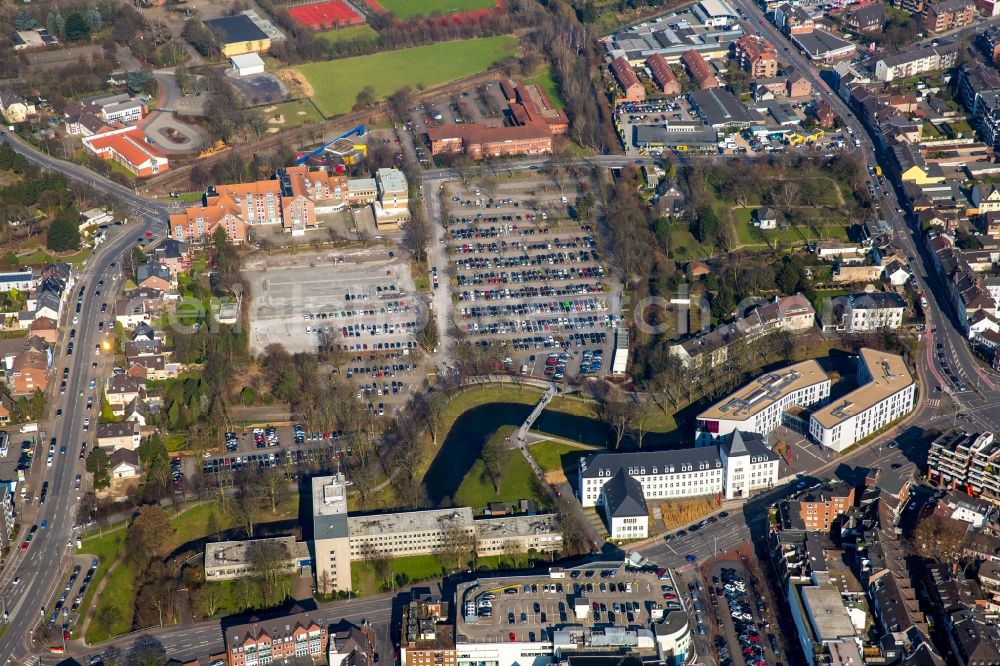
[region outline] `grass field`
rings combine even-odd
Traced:
[[[537,85],[549,98],[554,108],[560,109],[564,107],[563,101],[559,93],[558,87],[553,78],[550,64],[546,64],[538,69],[532,76],[524,79],[525,83]]]
[[[365,25],[351,26],[339,29],[318,33],[318,36],[327,41],[333,43],[348,41],[352,41],[358,39],[374,39],[378,33],[370,26],[366,24]]]
[[[542,441],[530,445],[529,450],[537,463],[545,472],[556,471],[564,471],[575,466],[580,458],[591,453],[593,449],[586,449],[558,442]]]
[[[481,461],[476,461],[455,493],[454,502],[456,506],[471,506],[475,515],[480,515],[490,502],[501,502],[510,504],[522,499],[538,499],[532,487],[533,474],[527,462],[518,450],[505,450],[504,472],[500,485],[499,492],[495,492],[492,481],[483,474],[484,469]]]
[[[416,581],[439,577],[444,569],[441,562],[436,555],[419,555],[415,556],[404,557],[391,560],[392,571],[396,574],[405,574],[410,581]],[[367,595],[379,592],[381,585],[371,564],[364,561],[358,561],[351,564],[352,587],[358,595]]]
[[[504,36],[444,42],[363,56],[306,64],[296,68],[305,78],[314,91],[313,99],[322,112],[328,117],[348,112],[354,106],[358,93],[368,85],[374,86],[376,96],[383,98],[408,85],[416,88],[437,86],[484,71],[499,60],[516,54],[518,42],[512,36]]]
[[[324,120],[314,105],[308,100],[294,100],[279,104],[267,106],[260,109],[268,128],[289,128],[298,126],[307,122],[320,122]]]
[[[379,0],[380,5],[401,20],[406,21],[418,18],[425,18],[491,8],[496,6],[496,2],[492,0]]]

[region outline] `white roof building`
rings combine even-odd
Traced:
[[[256,74],[262,74],[265,70],[264,62],[257,53],[249,53],[245,54],[235,55],[231,57],[231,63],[237,75],[241,77]]]

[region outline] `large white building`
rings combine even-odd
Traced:
[[[903,317],[906,306],[904,301],[898,294],[890,292],[874,292],[853,294],[847,297],[843,317],[843,328],[849,332],[868,332],[886,329],[899,329],[903,323]]]
[[[609,522],[609,531],[613,537],[617,518],[634,518],[635,506],[648,500],[666,500],[711,495],[734,499],[748,496],[751,491],[773,486],[779,478],[779,457],[768,448],[762,435],[750,432],[734,431],[713,445],[672,451],[648,451],[629,453],[600,453],[581,459],[578,492],[583,507],[604,506]],[[617,479],[608,492],[607,485],[621,472],[634,479],[638,484],[626,484]],[[630,498],[627,502],[620,497],[623,490],[628,491]],[[620,538],[631,538],[623,528]],[[623,505],[630,512],[619,512]]]
[[[839,452],[861,440],[912,410],[916,388],[914,381],[902,357],[863,347],[858,358],[858,388],[813,413],[810,419],[810,436],[821,445]]]
[[[512,547],[521,552],[555,552],[562,548],[562,532],[555,514],[513,515],[475,519],[471,507],[462,507],[348,516],[346,497],[347,482],[342,474],[312,478],[314,560],[318,586],[339,590],[350,590],[351,562],[376,556],[389,558],[435,554],[453,538],[465,538],[481,557],[508,553]]]
[[[698,442],[705,443],[730,434],[737,430],[767,435],[782,423],[782,413],[793,407],[807,407],[821,403],[829,398],[831,381],[815,360],[808,360],[760,376],[750,383],[717,403],[699,415],[696,436]]]

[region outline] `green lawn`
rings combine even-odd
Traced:
[[[254,580],[250,579],[243,579],[208,582],[204,583],[204,587],[213,587],[218,589],[221,593],[222,600],[217,611],[213,617],[225,617],[231,615],[241,614],[249,610],[263,609],[272,607],[281,601],[283,597],[291,593],[297,578],[296,574],[290,574],[279,577],[278,586],[271,594],[271,599],[265,599],[263,587]]]
[[[316,107],[307,99],[286,102],[260,108],[268,128],[289,128],[298,126],[308,122],[318,123],[324,121]],[[280,118],[283,122],[276,122]]]
[[[554,108],[563,108],[564,106],[558,87],[553,78],[551,69],[551,65],[546,64],[538,69],[532,76],[524,79],[524,83],[537,85],[549,98]]]
[[[529,446],[529,451],[541,468],[545,471],[571,470],[576,467],[579,459],[594,451],[558,442],[542,441]]]
[[[532,483],[533,474],[527,462],[519,451],[511,449],[505,452],[504,473],[500,484],[499,493],[495,491],[492,482],[483,473],[484,468],[481,462],[477,460],[463,480],[455,494],[454,501],[455,505],[472,507],[474,514],[479,515],[489,502],[502,502],[510,504],[522,499],[538,499],[535,494]]]
[[[405,574],[410,581],[417,581],[440,577],[444,567],[436,555],[418,555],[390,560],[394,574]],[[357,594],[362,595],[374,594],[381,591],[381,585],[371,564],[364,561],[356,561],[351,564],[352,587]]]
[[[380,5],[401,20],[408,21],[417,18],[423,18],[471,11],[496,7],[496,0],[379,0]]]
[[[487,38],[451,41],[357,57],[305,64],[296,68],[307,80],[315,92],[313,99],[322,112],[328,117],[348,112],[354,106],[358,93],[367,86],[374,86],[376,95],[383,98],[408,85],[418,89],[440,85],[484,71],[496,62],[517,52],[517,40],[511,36],[503,35]]]
[[[126,532],[123,528],[111,532],[85,539],[80,553],[94,555],[98,560],[98,567],[88,588],[80,607],[80,618],[85,615],[101,582],[107,574],[111,565],[123,551]],[[120,620],[112,630],[112,635],[130,630],[134,603],[130,603],[129,598],[134,602],[134,590],[132,584],[132,571],[126,566],[120,566],[109,580],[99,606],[114,605],[119,609]],[[92,621],[86,635],[88,643],[106,639],[108,635]]]
[[[360,39],[374,39],[378,34],[371,26],[364,24],[365,25],[350,26],[343,28],[318,33],[319,37],[331,43],[335,43]]]

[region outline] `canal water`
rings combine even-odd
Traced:
[[[472,408],[459,416],[446,436],[438,453],[425,475],[424,482],[431,502],[437,507],[445,497],[452,498],[468,471],[478,458],[487,439],[502,426],[520,426],[535,406],[512,403],[489,403]],[[596,446],[606,446],[614,442],[613,432],[600,420],[545,410],[535,422],[532,430]],[[646,434],[643,439],[643,450],[678,448],[691,445],[680,442],[676,432]],[[619,450],[635,449],[635,442],[626,435]]]

